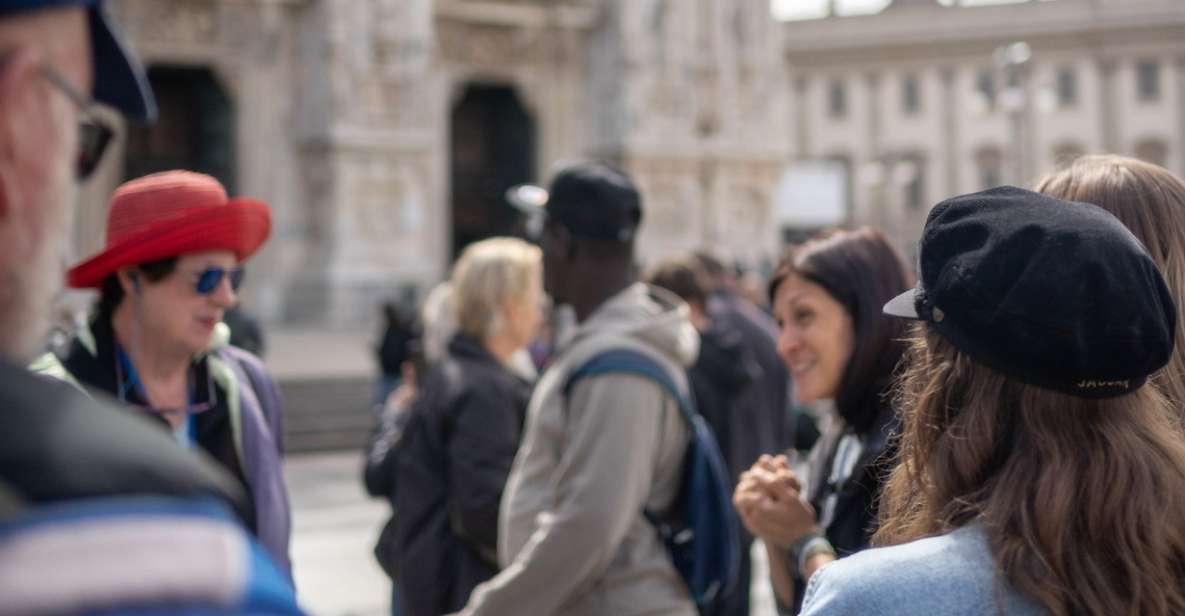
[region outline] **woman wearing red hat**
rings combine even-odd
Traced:
[[[184,171],[169,171],[136,179],[119,186],[110,203],[105,249],[69,270],[68,281],[72,288],[99,288],[100,298],[88,330],[80,331],[62,362],[68,376],[87,388],[108,393],[169,429],[184,446],[204,450],[247,486],[253,502],[253,519],[245,520],[269,552],[287,571],[290,510],[281,470],[282,407],[277,387],[257,357],[227,344],[229,330],[221,323],[224,313],[236,303],[236,291],[242,279],[241,264],[259,249],[270,232],[270,212],[265,202],[244,198],[228,198],[222,185],[210,176]]]

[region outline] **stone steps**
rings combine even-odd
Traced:
[[[370,404],[374,383],[370,377],[342,377],[338,378],[308,378],[282,379],[279,383],[285,403],[285,449],[288,454],[317,451],[362,450],[374,424]]]

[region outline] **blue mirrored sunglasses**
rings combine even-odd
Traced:
[[[215,291],[225,276],[229,278],[230,284],[233,290],[237,291],[242,283],[244,272],[243,268],[236,268],[228,270],[220,267],[210,267],[198,273],[195,289],[198,294],[203,295],[207,295]]]

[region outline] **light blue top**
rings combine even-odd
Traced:
[[[936,614],[951,616],[1008,615],[1046,615],[1046,611],[1032,601],[1020,595],[999,579],[981,527],[973,524],[944,535],[922,539],[897,546],[866,550],[832,563],[813,575],[806,591],[801,616],[876,615],[882,616]]]

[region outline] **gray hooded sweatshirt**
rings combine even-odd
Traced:
[[[666,513],[676,496],[690,433],[674,400],[655,381],[631,374],[608,374],[581,378],[566,397],[562,391],[569,375],[601,351],[622,347],[642,352],[662,364],[687,396],[685,369],[697,356],[699,340],[683,303],[670,292],[637,283],[602,304],[562,346],[556,360],[540,380],[529,405],[526,430],[502,499],[499,529],[500,574],[476,588],[463,614],[486,615],[578,616],[693,615],[697,612],[654,527],[643,517],[644,508]]]

